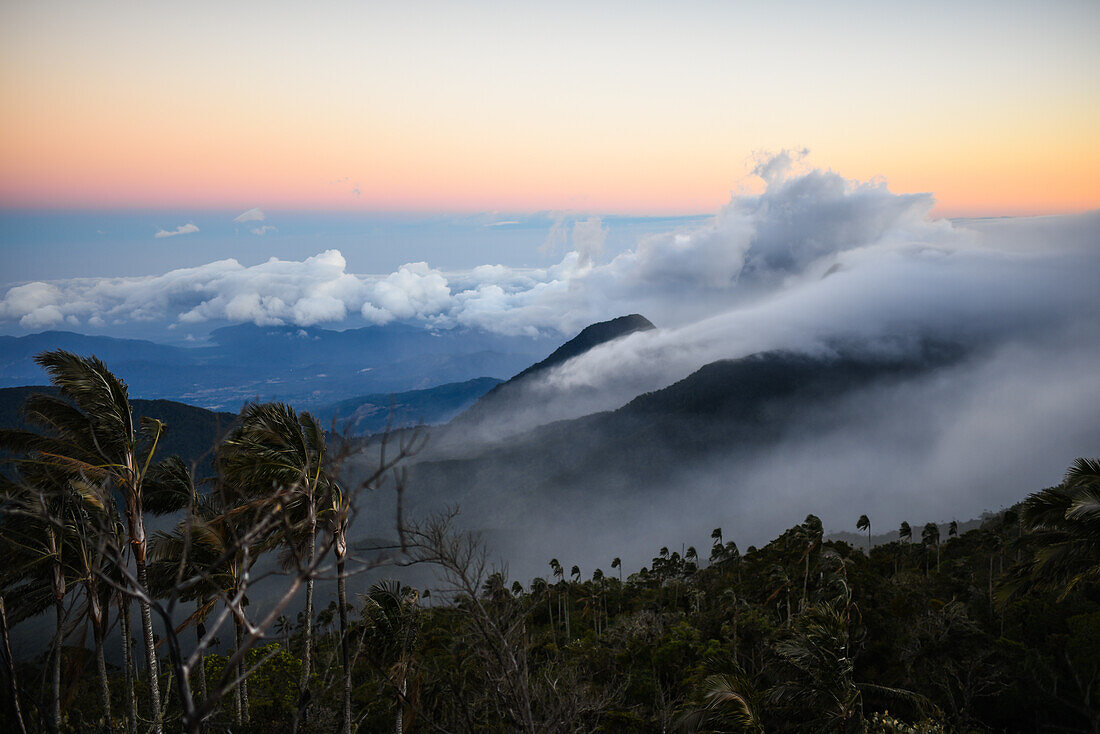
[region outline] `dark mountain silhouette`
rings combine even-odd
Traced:
[[[458,417],[454,422],[465,427],[475,423],[501,423],[502,414],[518,408],[516,403],[521,400],[520,389],[525,382],[586,352],[594,347],[637,332],[652,330],[656,328],[649,320],[637,313],[589,325],[576,336],[558,348],[546,358],[528,367],[506,381],[496,386]]]
[[[559,365],[599,345],[639,331],[648,331],[656,328],[648,319],[638,314],[631,314],[602,322],[594,323],[585,328],[575,337],[566,342],[543,360],[534,364],[508,380],[503,384],[515,383],[533,375]]]
[[[585,504],[595,498],[638,498],[650,491],[671,491],[673,476],[704,460],[746,457],[761,448],[778,444],[786,435],[825,419],[839,399],[850,399],[860,391],[917,377],[960,360],[965,351],[953,345],[927,344],[906,356],[879,356],[853,348],[824,357],[776,351],[711,363],[667,388],[639,396],[620,409],[548,424],[498,443],[447,444],[434,455],[431,448],[413,469],[409,481],[430,503],[441,497],[481,513],[494,513],[520,502],[548,500]]]

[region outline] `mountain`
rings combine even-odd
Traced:
[[[646,318],[638,314],[631,314],[602,322],[595,323],[586,327],[575,337],[571,339],[554,351],[545,359],[529,367],[510,379],[503,384],[514,384],[533,375],[546,371],[586,352],[596,346],[628,335],[636,332],[653,330],[657,328]]]
[[[210,409],[238,410],[246,400],[281,400],[309,410],[355,396],[416,390],[483,377],[505,379],[551,351],[561,341],[551,336],[508,336],[476,329],[431,330],[418,326],[398,323],[338,331],[309,327],[237,325],[213,330],[209,343],[186,348],[139,340],[127,340],[54,331],[20,337],[0,337],[0,388],[44,382],[45,376],[32,357],[45,350],[62,348],[83,355],[96,355],[127,383],[133,396],[178,400]]]
[[[675,491],[675,477],[704,462],[745,460],[759,449],[777,446],[792,433],[833,420],[833,408],[842,400],[857,400],[862,393],[922,376],[960,360],[964,351],[952,345],[928,344],[910,355],[879,356],[853,349],[822,357],[776,351],[708,364],[671,386],[639,396],[620,409],[548,424],[495,443],[456,443],[452,422],[448,442],[435,442],[411,471],[409,483],[429,506],[440,499],[469,508],[486,522],[506,524],[509,513],[547,511],[546,503],[571,507],[574,512],[593,502],[611,500],[639,502],[649,493]]]
[[[506,431],[513,415],[532,409],[523,395],[524,389],[533,379],[602,344],[639,332],[654,330],[655,326],[646,318],[637,313],[590,325],[542,360],[528,367],[506,381],[496,386],[458,417],[454,423],[469,431],[474,424],[481,424],[490,432],[497,433]]]
[[[202,461],[220,439],[236,418],[235,414],[215,412],[170,400],[147,400],[135,399],[131,401],[135,417],[147,417],[159,419],[168,426],[168,432],[162,437],[156,454],[161,457],[176,455],[188,463]],[[59,391],[51,386],[25,386],[0,389],[0,428],[17,428],[24,427],[19,411],[25,399],[31,394],[38,393],[57,395]]]
[[[451,383],[427,389],[395,393],[382,393],[357,397],[320,407],[314,411],[326,427],[335,423],[337,430],[343,430],[345,425],[352,435],[366,435],[384,431],[388,427],[396,429],[422,424],[429,425],[447,422],[501,382],[498,378],[482,377],[459,383]]]

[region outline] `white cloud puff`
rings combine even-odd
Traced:
[[[200,231],[198,227],[192,223],[188,223],[179,226],[174,230],[169,231],[162,229],[158,230],[154,235],[155,238],[164,238],[181,235],[196,233]]]

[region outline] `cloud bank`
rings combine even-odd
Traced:
[[[607,262],[600,262],[606,231],[598,217],[574,223],[571,232],[552,231],[549,241],[556,248],[571,247],[553,267],[528,269],[490,265],[447,273],[424,263],[409,263],[386,275],[351,274],[341,251],[327,250],[302,261],[272,260],[249,266],[230,258],[153,277],[85,279],[17,284],[7,289],[0,301],[0,319],[33,330],[61,324],[99,326],[137,321],[189,324],[226,321],[294,325],[384,323],[406,319],[432,328],[475,327],[512,334],[555,331],[568,336],[592,322],[635,310],[662,326],[681,328],[705,350],[707,341],[753,343],[761,309],[788,315],[771,332],[842,329],[846,318],[859,323],[873,310],[881,330],[889,329],[887,314],[900,321],[930,317],[951,322],[995,318],[1031,320],[1030,308],[1043,313],[1071,307],[1074,296],[1058,280],[1071,277],[1100,228],[1097,213],[1058,219],[1039,227],[1034,222],[954,225],[928,217],[934,198],[929,194],[894,194],[883,181],[857,182],[825,169],[798,171],[802,154],[783,153],[763,160],[755,171],[767,185],[762,194],[735,197],[704,225],[646,238]],[[263,212],[253,208],[236,217],[237,222],[263,221]],[[157,238],[198,231],[189,223]],[[936,306],[945,299],[959,307],[954,313]],[[706,322],[726,313],[722,329]],[[273,230],[266,225],[251,230],[258,235]]]

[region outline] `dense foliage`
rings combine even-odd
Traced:
[[[352,495],[321,467],[325,443],[315,423],[283,406],[250,406],[219,452],[219,483],[235,482],[233,491],[202,489],[179,462],[161,462],[147,477],[149,497],[189,495],[193,522],[150,542],[150,587],[159,595],[172,594],[173,576],[157,563],[187,555],[189,563],[210,566],[186,595],[207,611],[179,620],[202,640],[202,623],[222,607],[232,610],[235,629],[186,676],[200,701],[237,670],[245,680],[202,717],[208,731],[582,732],[913,732],[1100,731],[1100,462],[1079,459],[1059,487],[1043,490],[961,534],[956,527],[902,523],[895,541],[869,548],[826,539],[819,519],[811,515],[762,547],[741,549],[717,527],[707,550],[659,548],[649,565],[631,573],[609,556],[607,570],[580,568],[565,557],[549,559],[546,576],[524,584],[497,573],[476,538],[454,530],[447,515],[403,527],[403,560],[434,567],[441,583],[429,594],[388,581],[371,586],[343,570],[349,554],[340,544]],[[56,528],[57,545],[42,548],[35,562],[68,581],[55,614],[66,617],[65,646],[27,663],[4,665],[7,720],[12,721],[17,700],[28,730],[51,730],[51,691],[61,697],[61,731],[144,730],[149,724],[149,679],[130,669],[108,668],[100,677],[78,634],[96,595],[117,605],[112,584],[91,582],[119,572],[75,552],[84,490],[42,517],[43,529]],[[339,574],[316,577],[318,583],[340,582],[342,602],[263,627],[237,599],[256,555],[266,552],[308,556],[320,548],[334,554]],[[44,601],[3,624],[51,607],[50,576],[33,565],[2,577],[10,617],[14,591],[34,589]],[[164,727],[172,732],[185,723],[173,666],[159,664]],[[81,488],[74,475],[22,469],[23,483],[9,481],[7,512],[27,488],[53,482]],[[296,533],[286,537],[249,532],[259,511],[288,514]],[[268,484],[301,486],[303,475],[313,482],[274,511],[257,499]],[[6,514],[0,529],[9,548],[27,545],[27,513]],[[871,519],[853,509],[853,528],[869,532]],[[51,686],[50,667],[62,669],[60,689]],[[241,635],[255,626],[260,632],[251,648]],[[187,531],[204,542],[188,555]],[[301,438],[297,454],[287,436]]]

